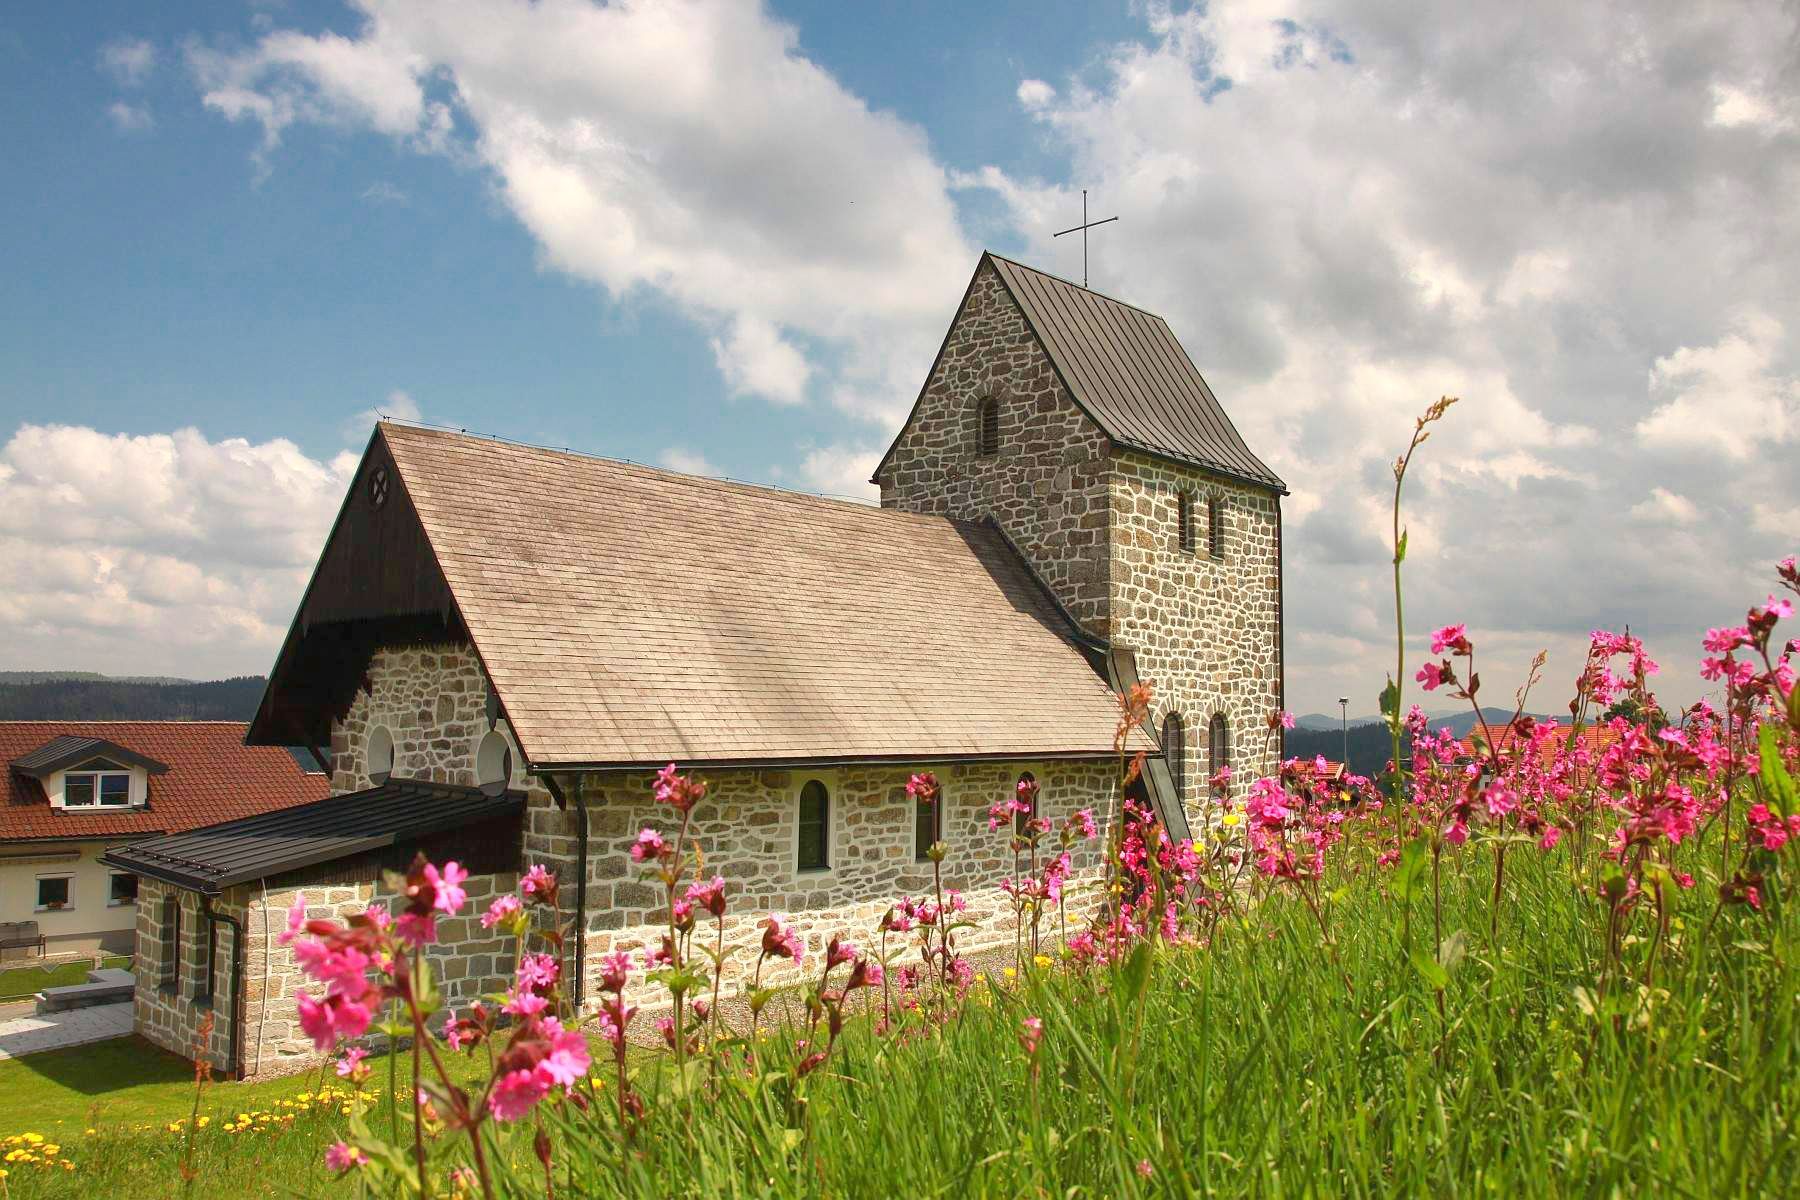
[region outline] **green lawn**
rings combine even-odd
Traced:
[[[35,965],[0,971],[0,1002],[29,998],[44,988],[87,983],[88,972],[93,969],[91,961],[85,960],[60,965],[47,969]],[[103,960],[103,967],[129,968],[132,960],[129,956],[113,956]]]

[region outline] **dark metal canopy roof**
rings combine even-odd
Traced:
[[[378,787],[108,850],[101,860],[117,868],[210,895],[226,887],[407,842],[522,811],[525,795],[517,790],[491,796],[480,789],[418,780],[394,779]]]
[[[161,774],[169,769],[167,765],[105,739],[74,735],[59,735],[36,749],[13,760],[10,765],[15,772],[42,780],[54,772],[99,758],[104,758],[120,765],[143,768],[152,774]]]
[[[1251,452],[1164,318],[989,252],[989,259],[1031,325],[1070,392],[1115,444],[1188,462],[1284,493],[1284,483]]]

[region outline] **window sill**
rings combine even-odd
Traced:
[[[63,906],[59,907],[45,906],[35,906],[32,911],[37,914],[54,913],[68,913],[76,911],[73,906]]]
[[[835,868],[831,866],[824,867],[811,867],[797,868],[795,874],[797,879],[813,879],[834,876]]]
[[[178,989],[176,985],[170,982],[165,981],[158,984],[156,991],[159,997],[170,999],[178,998]]]
[[[109,900],[107,904],[108,908],[136,907],[137,902],[134,898],[134,900]]]

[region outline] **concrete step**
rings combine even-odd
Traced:
[[[91,975],[125,976],[122,982],[116,979],[43,989],[36,997],[36,1012],[41,1015],[78,1008],[132,1000],[136,988],[129,972],[109,970],[92,972]]]

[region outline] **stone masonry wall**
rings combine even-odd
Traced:
[[[706,870],[728,880],[727,944],[746,946],[728,964],[726,987],[753,967],[760,934],[755,923],[774,912],[792,921],[815,956],[834,933],[869,946],[882,913],[902,895],[930,896],[933,865],[916,859],[914,805],[904,792],[906,780],[919,766],[867,766],[825,771],[697,771],[710,790],[694,812],[690,830],[705,855]],[[1092,808],[1103,826],[1115,788],[1116,764],[1091,761],[935,765],[944,792],[941,836],[950,848],[943,865],[943,887],[963,891],[977,928],[960,935],[966,949],[1012,944],[1014,925],[1010,903],[997,886],[1013,869],[1010,828],[990,832],[986,814],[993,800],[1013,792],[1021,772],[1029,769],[1040,784],[1039,814],[1058,823],[1081,807]],[[615,949],[635,951],[661,943],[664,893],[627,854],[639,830],[648,824],[673,837],[679,815],[653,801],[649,773],[589,776],[583,794],[590,813],[589,914],[586,952],[590,981],[600,958]],[[831,797],[828,871],[800,871],[796,865],[799,790],[812,778],[825,782]],[[527,860],[548,861],[547,849],[573,845],[575,816],[534,804],[527,839]],[[1074,856],[1077,875],[1091,880],[1099,864],[1099,841],[1081,843]],[[1057,840],[1053,833],[1040,843],[1048,850]],[[764,980],[784,978],[774,970]],[[1054,934],[1053,920],[1042,931]]]
[[[1105,636],[1109,594],[1107,578],[1108,440],[1075,404],[992,266],[984,265],[951,329],[942,356],[880,477],[882,506],[973,520],[992,516],[1023,552],[1059,599],[1089,631]],[[990,394],[998,401],[999,435],[997,455],[976,455],[976,414],[979,401]]]
[[[237,1009],[244,1024],[240,1043],[245,1077],[280,1075],[315,1065],[321,1057],[298,1026],[296,1002],[301,993],[318,995],[323,989],[301,973],[290,947],[278,944],[296,894],[305,896],[307,919],[344,920],[376,903],[397,914],[400,907],[391,891],[374,882],[286,887],[268,892],[266,902],[259,887],[238,886],[213,899],[213,911],[238,918],[244,925],[243,990]],[[211,1005],[197,997],[205,974],[206,946],[198,896],[146,879],[141,883],[138,965],[134,1020],[139,1034],[183,1056],[192,1054],[201,1022],[208,1011],[216,1013],[207,1053],[216,1068],[226,1070],[230,1063],[233,1013],[230,975],[234,932],[229,926],[219,926]],[[439,943],[426,952],[438,986],[448,1002],[462,1009],[487,993],[503,990],[511,981],[516,949],[509,939],[482,931],[477,918],[496,894],[516,888],[517,874],[475,875],[466,882],[471,904],[463,915],[438,921]],[[171,984],[164,969],[165,898],[172,894],[181,898],[184,921],[179,985]]]
[[[1180,713],[1186,733],[1182,791],[1191,821],[1198,827],[1208,801],[1207,780],[1217,767],[1209,759],[1208,727],[1215,712],[1226,715],[1235,794],[1241,794],[1242,780],[1273,771],[1277,752],[1267,737],[1266,717],[1280,706],[1278,500],[1272,493],[1142,455],[1119,452],[1112,480],[1112,636],[1118,644],[1135,648],[1139,676],[1154,687],[1153,734],[1160,738],[1164,716],[1172,709]],[[1185,553],[1178,545],[1177,495],[1183,488],[1194,493],[1195,553]],[[1216,498],[1224,505],[1224,561],[1208,556],[1205,501]]]

